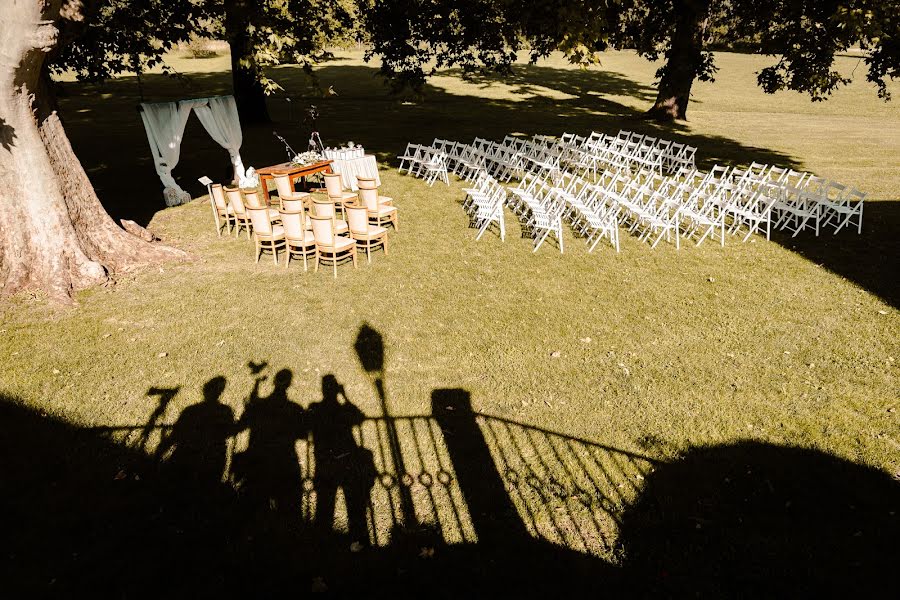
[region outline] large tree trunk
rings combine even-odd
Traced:
[[[663,69],[658,88],[658,95],[653,107],[648,111],[647,115],[658,120],[668,121],[676,119],[686,119],[692,85],[702,65],[703,49],[710,4],[710,0],[676,0],[674,4],[676,23],[670,46],[666,53],[666,63]]]
[[[261,71],[255,57],[254,46],[248,28],[253,22],[252,16],[255,3],[250,0],[225,0],[225,26],[226,38],[230,45],[234,95],[241,121],[245,123],[267,123],[271,121],[266,104],[266,94],[260,81]]]
[[[55,23],[59,16],[61,0],[0,0],[0,124],[0,295],[8,295],[25,289],[45,291],[51,298],[72,303],[72,291],[106,281],[109,273],[121,272],[162,260],[188,256],[180,250],[152,244],[126,232],[114,223],[103,208],[69,142],[56,111],[44,67],[45,55],[57,45],[58,32]]]

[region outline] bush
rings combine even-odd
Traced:
[[[213,58],[219,55],[218,54],[211,41],[207,39],[192,35],[190,40],[187,45],[187,53],[192,58],[198,59]]]

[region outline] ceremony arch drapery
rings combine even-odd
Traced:
[[[190,201],[191,196],[179,186],[172,176],[172,171],[179,162],[182,137],[190,112],[194,111],[204,128],[215,141],[229,152],[234,170],[235,182],[245,178],[245,171],[239,152],[242,142],[242,132],[235,102],[233,96],[217,96],[206,98],[180,100],[176,102],[144,103],[140,104],[140,112],[153,156],[155,169],[164,187],[164,196],[167,206],[173,206]]]

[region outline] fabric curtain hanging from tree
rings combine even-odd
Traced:
[[[245,170],[239,152],[242,142],[242,132],[235,101],[233,96],[221,96],[208,99],[206,103],[194,106],[195,113],[206,130],[215,141],[229,152],[234,170],[234,180],[238,182],[245,178]]]
[[[179,186],[172,176],[172,171],[179,161],[181,142],[186,123],[191,109],[191,105],[181,106],[174,101],[164,103],[141,103],[141,117],[145,127],[153,156],[155,169],[164,187],[164,196],[167,206],[174,206],[191,200],[191,196]]]
[[[213,139],[229,152],[234,170],[234,180],[240,182],[246,175],[239,152],[242,142],[242,132],[234,98],[230,95],[209,98],[181,100],[177,102],[141,103],[141,115],[153,156],[155,169],[164,187],[163,195],[167,206],[182,204],[191,200],[190,194],[181,188],[172,176],[172,171],[178,163],[184,130],[191,110],[195,111],[200,122]]]

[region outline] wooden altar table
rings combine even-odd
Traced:
[[[296,178],[304,178],[319,172],[332,173],[332,160],[323,160],[309,165],[299,166],[288,162],[258,169],[255,171],[259,176],[260,184],[265,200],[268,204],[269,198],[268,181],[274,179],[274,175],[288,175],[292,191],[295,191],[294,182]]]

